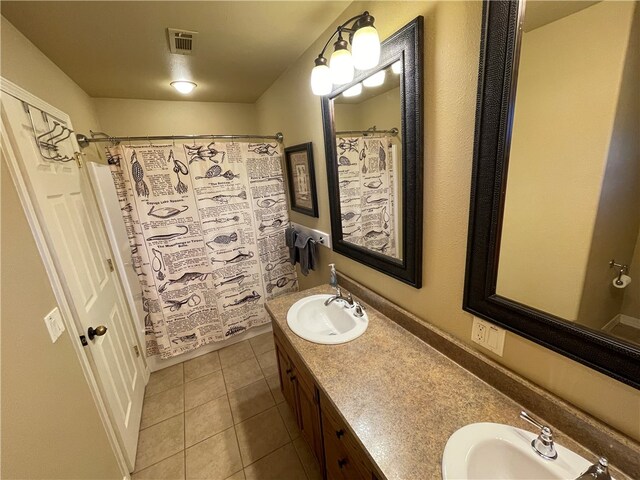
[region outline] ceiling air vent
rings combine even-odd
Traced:
[[[171,53],[186,55],[191,55],[194,49],[194,44],[195,38],[198,32],[177,29],[171,28],[167,28],[169,44]]]

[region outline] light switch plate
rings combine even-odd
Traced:
[[[503,329],[496,326],[489,322],[473,317],[472,336],[472,341],[486,348],[499,356],[503,355],[505,336],[506,331]]]
[[[60,336],[65,330],[65,328],[59,309],[56,307],[44,317],[44,320],[50,335],[53,344],[55,343]]]

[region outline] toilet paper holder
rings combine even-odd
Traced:
[[[609,267],[612,268],[618,268],[619,270],[618,277],[615,281],[616,285],[621,285],[623,284],[622,280],[622,276],[628,274],[629,270],[629,269],[628,265],[617,263],[616,264],[615,259],[612,259],[609,263]]]

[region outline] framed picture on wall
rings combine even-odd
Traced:
[[[285,159],[288,181],[291,209],[298,212],[314,217],[318,217],[317,197],[312,146],[312,142],[307,143],[285,148]]]

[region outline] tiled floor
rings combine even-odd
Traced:
[[[321,478],[319,467],[306,443],[301,437],[291,411],[280,391],[272,332],[270,332],[152,374],[145,393],[134,480],[189,479],[228,480],[317,480]]]

